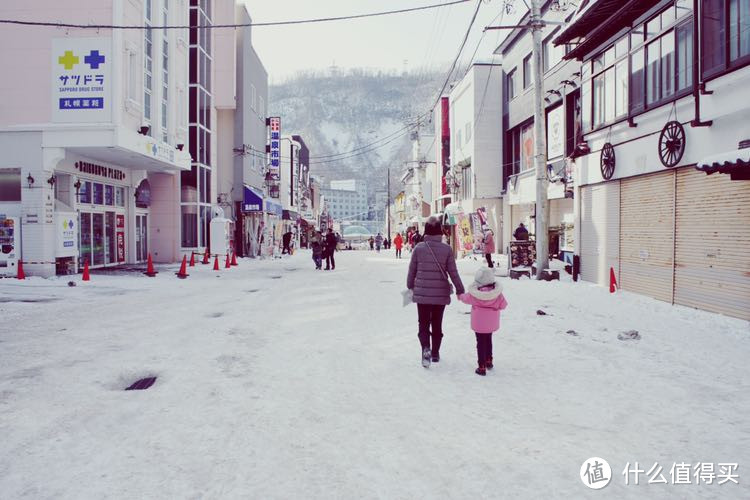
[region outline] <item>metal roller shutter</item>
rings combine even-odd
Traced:
[[[649,296],[672,303],[674,243],[674,171],[671,170],[655,174],[621,180],[620,223],[620,270],[619,281],[622,289]]]
[[[731,181],[728,175],[718,174],[709,175],[691,168],[677,172],[676,247],[675,251],[676,261],[674,303],[750,320],[750,225],[750,181]]]
[[[580,210],[581,226],[581,243],[580,247],[581,275],[582,279],[604,285],[608,284],[610,266],[618,270],[619,248],[619,225],[620,185],[619,181],[581,187],[581,206]]]

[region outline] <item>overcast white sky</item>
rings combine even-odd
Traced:
[[[413,70],[434,66],[441,71],[446,71],[455,55],[475,9],[477,0],[466,3],[435,9],[363,19],[290,26],[253,28],[253,43],[269,73],[272,83],[277,83],[303,69],[324,69],[334,64],[342,68],[363,67],[401,70],[406,68]],[[398,9],[441,3],[449,0],[244,0],[253,21],[258,22],[338,16]],[[481,37],[482,29],[497,17],[503,6],[503,0],[484,0],[464,53],[464,60],[468,61]],[[506,31],[493,31],[486,34],[476,57],[485,61]],[[517,10],[523,12],[525,8],[522,0],[515,0]]]

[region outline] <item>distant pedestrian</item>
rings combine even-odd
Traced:
[[[496,250],[495,245],[493,233],[492,229],[487,229],[484,236],[484,251],[487,262],[489,268],[495,268],[492,260],[492,254],[494,254]]]
[[[282,251],[282,255],[286,253],[287,254],[291,254],[291,250],[290,245],[292,237],[292,231],[288,231],[282,235],[282,242],[283,246]]]
[[[337,249],[337,239],[334,233],[332,228],[329,228],[327,234],[325,238],[325,252],[326,266],[325,270],[335,270],[335,261],[334,254]]]
[[[425,239],[415,247],[412,253],[407,278],[407,288],[413,291],[413,301],[417,304],[419,331],[418,336],[422,349],[422,366],[429,367],[431,362],[440,361],[439,351],[442,340],[442,320],[445,307],[451,300],[452,288],[448,278],[455,286],[457,295],[464,294],[464,287],[457,270],[455,261],[451,247],[441,242],[442,231],[440,221],[435,217],[430,217],[425,226]]]
[[[400,259],[401,258],[401,254],[403,243],[403,238],[400,232],[395,235],[393,242],[396,252],[396,257]]]
[[[314,260],[316,270],[322,270],[323,246],[322,236],[321,233],[316,231],[313,237],[311,242],[312,256],[313,262]]]
[[[419,232],[418,228],[414,231],[413,236],[413,246],[415,246],[423,240],[422,236]],[[440,234],[442,235],[442,230]],[[441,241],[442,243],[442,238]]]
[[[380,252],[382,244],[383,244],[383,237],[381,233],[377,233],[377,235],[374,240],[377,252]]]
[[[529,237],[529,235],[528,231],[523,223],[520,223],[518,227],[514,232],[513,235],[515,240],[518,241],[528,241]]]
[[[369,245],[371,252],[374,248],[374,245],[375,241],[373,237],[371,235],[369,239],[368,238]]]
[[[482,376],[486,375],[486,369],[493,369],[492,333],[500,329],[500,311],[507,307],[507,302],[503,294],[500,282],[496,279],[492,270],[488,268],[481,268],[476,272],[474,281],[469,287],[468,293],[458,294],[459,301],[472,305],[471,316],[471,328],[475,331],[478,366],[474,373]]]

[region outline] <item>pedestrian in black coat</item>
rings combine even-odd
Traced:
[[[464,287],[458,273],[454,256],[451,247],[442,242],[442,231],[440,221],[435,217],[430,217],[426,223],[424,240],[414,246],[407,276],[407,288],[413,291],[413,301],[417,303],[419,332],[418,336],[422,349],[423,366],[429,366],[429,362],[439,362],[439,351],[442,340],[442,320],[445,307],[451,302],[450,296],[452,292],[449,280],[453,283],[457,295],[464,294]]]
[[[529,239],[529,235],[528,231],[524,225],[523,223],[520,223],[517,229],[514,231],[513,235],[515,240],[518,241],[526,241]]]
[[[330,227],[327,234],[325,238],[326,250],[325,254],[326,262],[326,266],[325,270],[331,270],[335,269],[335,263],[334,252],[336,251],[337,241],[336,235]]]

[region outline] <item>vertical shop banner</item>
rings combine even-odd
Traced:
[[[270,142],[269,146],[270,156],[270,167],[269,171],[271,180],[280,180],[280,174],[281,152],[280,144],[281,134],[280,117],[269,117],[270,137]]]
[[[561,105],[547,113],[547,118],[546,122],[547,128],[547,154],[548,160],[555,159],[563,156],[564,152],[564,119],[563,106]]]
[[[125,227],[125,216],[121,214],[116,214],[116,250],[117,262],[120,263],[125,262],[125,235],[124,231]]]
[[[52,123],[108,122],[112,121],[112,103],[111,38],[86,37],[88,38],[52,38],[51,82],[52,86]]]
[[[70,213],[64,212],[55,212],[56,224],[56,250],[55,257],[74,257],[78,255],[77,240],[78,242],[78,218],[75,212]]]
[[[471,227],[471,223],[468,216],[463,213],[456,214],[457,224],[457,233],[460,246],[463,251],[470,252],[473,250],[473,242],[474,240]]]
[[[473,253],[480,254],[484,254],[483,227],[481,218],[477,212],[472,212],[470,216],[472,230],[473,242]]]

